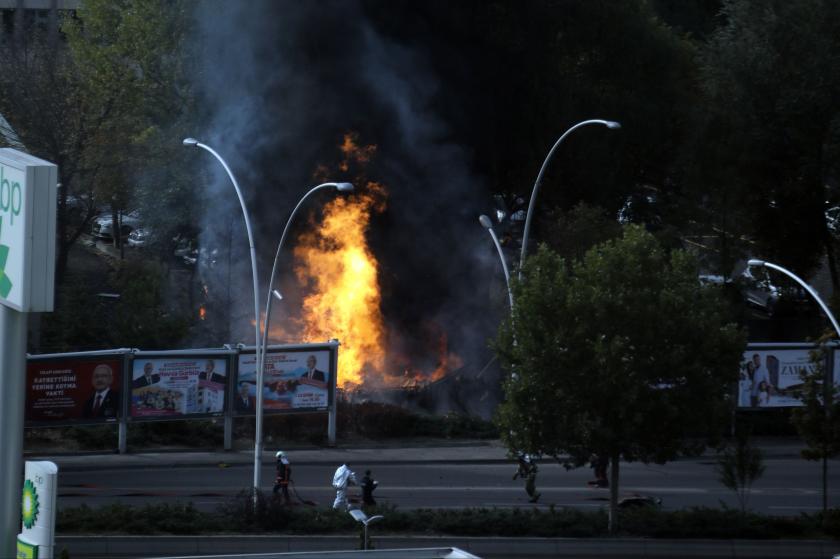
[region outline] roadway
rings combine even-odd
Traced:
[[[371,449],[361,452],[333,449],[289,452],[297,494],[303,499],[322,505],[331,504],[335,492],[329,486],[335,468],[346,459],[360,478],[368,467],[380,484],[375,496],[379,502],[406,508],[516,507],[529,505],[523,482],[511,480],[516,464],[504,460],[504,451],[497,447],[465,447],[429,450]],[[181,454],[177,460],[170,455],[55,457],[60,466],[58,507],[65,508],[85,504],[92,506],[118,502],[135,505],[168,502],[193,503],[198,509],[210,511],[252,484],[253,468],[247,452],[239,453]],[[621,495],[640,494],[658,497],[667,511],[697,506],[738,506],[737,497],[718,482],[713,456],[684,459],[664,465],[621,464]],[[767,452],[765,475],[754,485],[748,506],[758,512],[780,515],[817,512],[821,507],[820,463],[803,461],[791,449],[775,452]],[[568,471],[558,464],[542,460],[536,486],[542,495],[538,507],[569,507],[592,510],[607,505],[609,490],[589,488],[585,483],[593,476],[589,467]],[[829,467],[829,505],[837,506],[840,500],[840,461],[832,460]],[[267,453],[262,467],[263,489],[270,490],[274,475],[271,455]]]

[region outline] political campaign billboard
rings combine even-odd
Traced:
[[[223,355],[146,355],[137,353],[134,357],[131,367],[131,386],[130,415],[132,419],[174,419],[198,415],[221,415],[225,408],[225,398],[228,374],[228,358]]]
[[[85,422],[95,423],[116,421],[122,415],[121,399],[124,357],[120,354],[96,356],[79,355],[28,360],[26,376],[26,397],[25,416],[27,424],[63,424]]]
[[[269,348],[266,354],[262,391],[263,395],[263,408],[266,413],[279,412],[326,411],[333,401],[335,381],[334,377],[336,353],[335,349],[324,345],[292,346],[286,348]],[[254,353],[242,352],[238,358],[238,370],[236,386],[232,395],[234,413],[238,415],[250,415],[255,413],[257,391],[256,382],[256,358]]]

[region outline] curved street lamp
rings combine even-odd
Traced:
[[[265,364],[265,356],[270,319],[270,315],[273,299],[282,300],[282,295],[274,287],[274,283],[280,254],[290,226],[297,212],[307,198],[318,190],[333,187],[340,192],[351,192],[355,189],[351,183],[341,182],[343,183],[329,182],[315,186],[305,194],[294,208],[287,221],[277,247],[267,291],[268,291],[262,334],[260,357],[257,363],[258,373],[256,409],[257,419],[255,431],[255,444],[259,449],[260,456],[262,451],[262,410],[263,400],[262,395]]]
[[[786,275],[795,281],[807,291],[817,302],[830,321],[836,333],[840,338],[840,328],[834,316],[828,307],[813,288],[792,272],[778,265],[758,259],[751,259],[747,262],[749,266],[761,266],[776,270]]]
[[[525,222],[522,243],[518,274],[520,279],[528,245],[528,236],[537,193],[547,166],[553,155],[563,140],[575,130],[584,126],[596,124],[605,126],[610,129],[620,129],[621,125],[618,122],[599,119],[590,119],[578,123],[568,129],[555,143],[547,155],[541,167],[533,187]]]
[[[190,147],[199,147],[211,153],[221,164],[227,173],[235,189],[244,216],[250,250],[254,298],[255,326],[255,351],[256,362],[260,364],[260,344],[259,302],[259,291],[257,277],[257,264],[254,240],[249,216],[241,190],[233,174],[224,159],[213,149],[193,138],[187,138],[183,140],[183,145]],[[260,483],[261,451],[259,439],[255,444],[253,481],[254,485],[254,498],[256,498]],[[257,401],[258,410],[262,403],[262,393],[258,390]],[[261,387],[261,370],[257,369],[257,376]],[[257,426],[261,415],[257,415]]]
[[[501,246],[491,220],[487,215],[481,215],[478,220],[482,226],[487,229],[494,243],[499,255],[504,273],[511,311],[513,311],[514,301],[510,285],[510,278],[508,266]]]

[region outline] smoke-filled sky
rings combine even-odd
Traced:
[[[450,127],[436,109],[447,88],[436,75],[422,46],[407,47],[383,37],[369,21],[361,4],[351,0],[314,2],[196,2],[197,33],[195,41],[203,62],[196,70],[196,89],[209,110],[210,122],[200,137],[224,156],[243,189],[252,216],[260,262],[261,289],[265,289],[274,251],[292,206],[317,180],[312,174],[320,164],[337,171],[328,180],[354,180],[353,169],[343,175],[336,166],[344,133],[357,132],[359,144],[376,144],[375,160],[364,171],[367,178],[384,184],[389,194],[386,213],[374,218],[369,235],[370,245],[380,262],[383,309],[392,343],[408,354],[433,363],[436,334],[442,329],[448,334],[450,346],[470,368],[481,369],[491,356],[486,343],[498,324],[493,312],[493,290],[498,288],[499,264],[487,234],[476,219],[490,205],[489,192],[473,168],[469,147],[454,143]],[[229,183],[216,163],[208,161],[216,178],[207,195],[212,199],[202,232],[202,246],[224,248],[231,215],[234,244],[232,283],[236,304],[234,340],[250,343],[253,333],[250,271],[241,213]],[[294,233],[309,225],[305,216],[297,220],[281,268],[286,299],[273,316],[294,315],[301,301],[290,285]],[[308,202],[315,209],[336,194],[327,193]]]

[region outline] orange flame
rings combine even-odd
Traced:
[[[199,307],[199,319],[201,320],[205,320],[206,318],[206,309],[203,305]]]
[[[336,197],[326,205],[320,222],[299,238],[295,251],[295,272],[298,282],[304,287],[303,309],[297,325],[300,329],[299,336],[308,342],[322,342],[329,339],[338,339],[340,343],[337,384],[344,389],[352,389],[363,384],[378,386],[418,386],[441,378],[446,372],[462,365],[458,356],[448,351],[445,334],[439,336],[436,369],[430,374],[406,366],[401,375],[392,358],[388,363],[385,325],[381,309],[381,294],[379,286],[379,263],[368,246],[366,235],[372,215],[384,211],[387,194],[384,185],[364,179],[364,167],[375,156],[377,145],[359,145],[356,133],[347,133],[339,147],[342,155],[338,168],[344,173],[358,171],[361,176],[356,179],[357,190],[353,195]],[[319,165],[314,172],[317,179],[326,180],[332,174],[327,166]],[[395,366],[394,374],[385,374],[388,366]]]
[[[295,251],[297,263],[295,271],[299,281],[311,288],[311,293],[303,298],[303,336],[306,341],[321,341],[337,337],[342,343],[338,367],[338,384],[344,386],[348,383],[361,384],[365,369],[383,370],[385,359],[383,318],[380,309],[381,298],[378,283],[378,262],[367,245],[365,234],[372,212],[383,212],[385,191],[381,185],[371,182],[362,194],[334,199],[325,208],[322,223],[317,231],[302,235]]]

